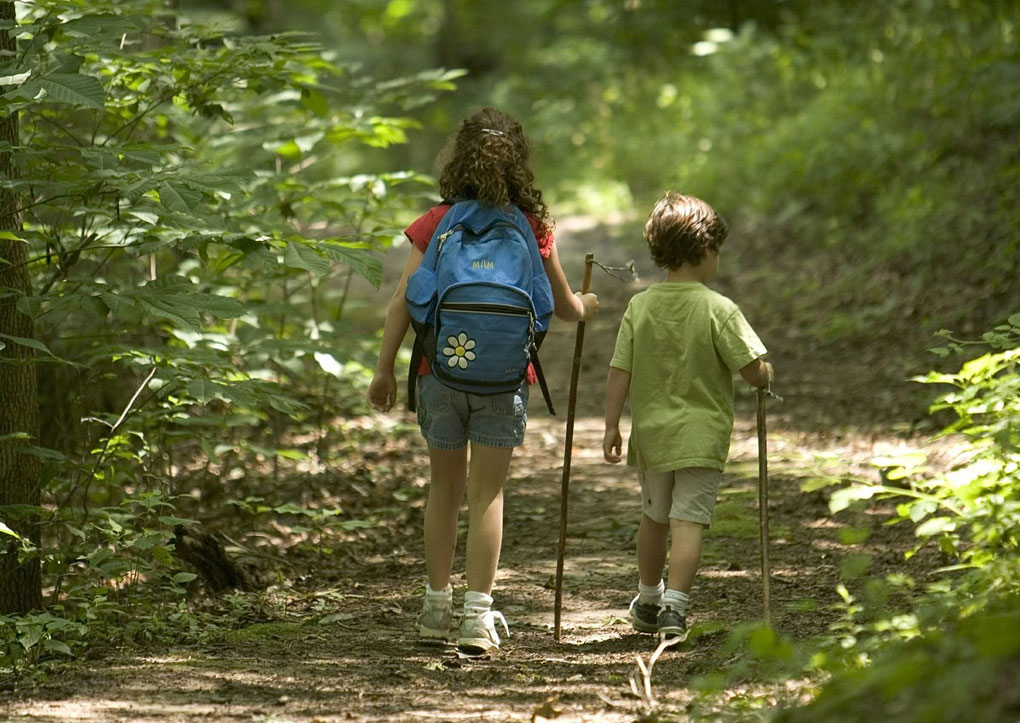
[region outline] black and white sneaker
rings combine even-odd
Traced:
[[[629,609],[632,627],[637,631],[656,634],[659,630],[658,619],[660,606],[655,604],[646,604],[640,602],[640,594],[632,600]]]
[[[660,610],[657,618],[657,630],[660,641],[677,639],[681,642],[686,639],[688,633],[685,617],[671,607],[667,605]]]

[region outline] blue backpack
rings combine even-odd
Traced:
[[[434,378],[448,387],[473,394],[495,394],[515,391],[524,380],[529,362],[535,367],[550,413],[554,413],[536,353],[554,312],[552,292],[532,228],[521,210],[513,206],[502,208],[473,201],[462,201],[449,208],[433,235],[420,266],[408,279],[405,297],[416,337],[409,376],[408,403],[413,412],[415,404],[414,390],[421,354],[428,360]]]

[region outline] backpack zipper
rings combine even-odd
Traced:
[[[469,313],[478,313],[500,315],[527,316],[529,321],[528,336],[523,352],[530,359],[535,340],[535,316],[530,309],[510,305],[480,302],[471,303],[457,302],[445,302],[439,306],[438,311],[447,311]]]
[[[433,264],[433,271],[437,268],[439,258],[442,248],[448,237],[457,231],[469,230],[464,224],[458,223],[437,237],[437,244],[436,255]],[[517,225],[511,222],[503,220],[495,220],[477,232],[471,234],[477,237],[482,236],[495,228],[502,226],[512,228],[526,238],[527,236]]]
[[[440,307],[441,310],[459,312],[469,312],[512,315],[533,317],[532,312],[527,308],[503,304],[480,302],[467,303],[463,302],[444,302]]]

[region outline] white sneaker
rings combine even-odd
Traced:
[[[457,645],[460,650],[471,655],[481,655],[500,648],[500,639],[496,629],[495,623],[497,619],[501,622],[507,637],[509,632],[505,618],[500,612],[492,610],[482,612],[467,610],[460,625]]]
[[[452,602],[432,602],[427,595],[422,610],[417,619],[416,628],[420,638],[435,640],[447,640],[450,636],[450,632],[452,613]]]

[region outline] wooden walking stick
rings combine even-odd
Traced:
[[[554,624],[554,640],[560,641],[562,594],[562,584],[567,526],[568,492],[572,450],[572,445],[577,389],[584,338],[585,321],[578,321],[577,327],[569,393],[565,440],[563,471],[561,489],[560,524],[555,585]],[[589,293],[594,254],[588,253],[585,257],[585,266],[582,293]]]
[[[768,530],[768,481],[765,400],[769,390],[765,388],[757,388],[757,425],[758,447],[758,484],[760,531],[760,558],[763,598],[764,621],[766,626],[772,627],[770,604],[770,570],[768,552],[769,537]]]

